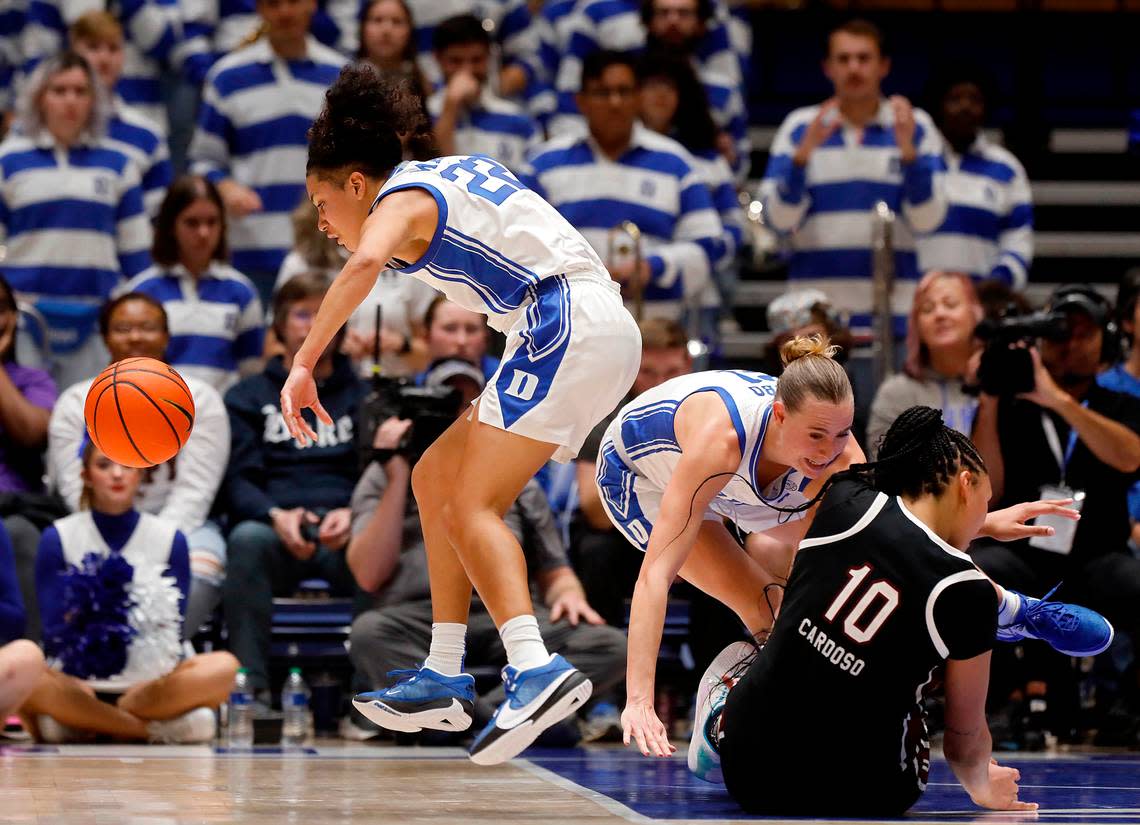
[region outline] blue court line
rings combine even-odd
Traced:
[[[562,787],[580,786],[590,798],[602,797],[611,802],[602,806],[635,822],[689,820],[764,819],[743,814],[723,788],[703,782],[690,775],[683,758],[652,760],[624,750],[528,751],[527,760],[541,770],[560,778]],[[1069,755],[1034,759],[1014,758],[1002,761],[1021,770],[1021,798],[1038,802],[1041,808],[1037,815],[1039,820],[1062,823],[1140,823],[1140,755],[1099,756]],[[941,823],[974,820],[989,822],[1026,822],[1026,815],[986,812],[974,806],[943,760],[935,760],[927,792],[902,822],[913,825],[919,822]],[[826,792],[826,771],[842,771],[842,765],[822,765],[805,775],[805,792]]]

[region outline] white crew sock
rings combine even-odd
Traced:
[[[465,623],[432,623],[432,636],[428,655],[422,665],[446,676],[457,676],[462,673],[465,650],[465,636],[467,628]]]
[[[508,663],[517,669],[523,670],[542,665],[549,661],[550,656],[542,639],[536,617],[532,615],[519,615],[506,622],[498,629],[506,652]]]
[[[1016,593],[1008,589],[1002,588],[1002,597],[998,611],[998,627],[1012,625],[1021,608],[1022,602],[1021,597]]]

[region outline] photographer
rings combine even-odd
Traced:
[[[1009,360],[1000,378],[1010,394],[998,396],[982,391],[973,436],[988,468],[993,488],[992,507],[1035,498],[1073,498],[1082,518],[1070,527],[1058,522],[1055,536],[1001,545],[981,544],[971,549],[975,562],[997,582],[1038,597],[1062,581],[1061,597],[1084,604],[1104,614],[1120,630],[1135,634],[1140,627],[1140,561],[1128,553],[1129,522],[1127,496],[1140,464],[1140,401],[1098,386],[1098,370],[1115,356],[1115,331],[1108,302],[1088,286],[1076,285],[1057,288],[1046,309],[1064,321],[1027,351],[1032,371],[1032,390],[1016,393],[1020,379]],[[1045,724],[1045,689],[1051,667],[1054,684],[1066,676],[1057,657],[1041,658],[1040,645],[1026,645],[1025,672],[1030,678],[1025,690],[1031,710],[1027,731]],[[984,389],[995,390],[993,377],[987,377],[987,361],[1012,354],[1006,342],[988,347],[979,370]]]
[[[415,422],[392,417],[380,424],[373,442],[380,456],[368,467],[352,495],[352,537],[345,555],[358,585],[374,597],[374,608],[358,616],[352,626],[350,651],[353,663],[375,689],[391,683],[387,674],[410,661],[426,661],[428,667],[443,652],[429,647],[432,636],[432,614],[426,556],[418,509],[411,494],[410,477],[415,455],[408,456],[408,434]],[[505,521],[522,543],[535,595],[538,623],[551,651],[573,658],[600,694],[618,682],[623,675],[626,649],[624,633],[606,624],[587,602],[582,586],[571,568],[544,494],[532,479],[506,514]],[[485,606],[473,597],[466,633],[466,666],[501,665],[506,661],[499,635]],[[453,386],[460,392],[456,410],[463,416],[485,383],[479,369],[463,360],[453,359],[437,363],[425,376],[426,387]],[[504,697],[501,686],[476,700],[474,732],[487,720]]]
[[[348,506],[357,475],[355,434],[357,411],[367,387],[356,375],[348,358],[339,353],[340,335],[335,338],[314,368],[323,404],[335,423],[329,426],[312,419],[319,437],[316,443],[300,448],[290,435],[279,410],[279,393],[328,287],[321,275],[303,274],[286,281],[274,298],[273,327],[286,352],[270,360],[263,372],[240,381],[224,396],[232,431],[231,457],[221,499],[233,527],[229,537],[229,564],[222,596],[231,650],[247,669],[259,702],[268,697],[267,660],[269,655],[273,596],[291,593],[301,580],[317,577],[327,580],[336,596],[353,593],[353,583],[343,551],[349,537],[350,513]]]

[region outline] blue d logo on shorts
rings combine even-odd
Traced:
[[[538,386],[539,380],[538,376],[518,369],[513,370],[513,376],[510,384],[505,391],[506,394],[520,399],[524,401],[528,401],[532,399]]]

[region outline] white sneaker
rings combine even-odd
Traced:
[[[216,718],[212,708],[200,707],[168,720],[153,721],[148,724],[148,739],[151,743],[162,744],[192,744],[209,742],[214,739],[216,732]]]
[[[716,656],[701,678],[697,693],[693,729],[687,756],[688,769],[698,778],[714,784],[723,784],[719,750],[719,718],[730,691],[743,675],[746,670],[745,664],[755,655],[757,648],[753,643],[745,642],[732,643]]]
[[[36,726],[39,731],[39,738],[43,743],[54,744],[79,743],[94,740],[95,736],[93,733],[70,727],[59,722],[49,715],[39,714],[36,718]]]

